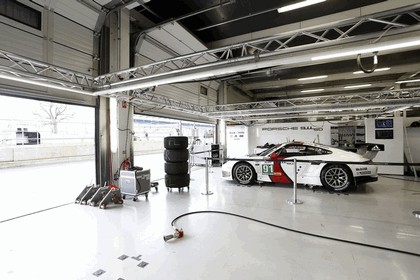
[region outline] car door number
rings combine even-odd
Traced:
[[[265,175],[272,175],[274,174],[273,165],[274,164],[262,164],[262,174]]]

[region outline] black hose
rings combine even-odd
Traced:
[[[249,220],[288,231],[314,237],[336,241],[343,242],[355,245],[363,246],[383,250],[385,250],[397,253],[405,254],[413,256],[420,257],[419,253],[410,252],[391,248],[374,245],[362,243],[354,241],[325,236],[306,232],[285,227],[277,225],[260,220],[245,216],[233,213],[221,211],[203,210],[205,211],[197,211],[185,213],[173,219],[170,226],[174,227],[175,222],[181,218],[189,215],[198,214],[212,213],[217,214],[224,214],[241,218]]]

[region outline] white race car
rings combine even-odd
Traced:
[[[383,151],[385,146],[378,144],[364,144],[359,147],[357,153],[319,144],[311,144],[300,142],[290,142],[277,145],[256,155],[250,155],[240,159],[229,160],[222,167],[222,177],[225,179],[234,179],[240,184],[246,185],[254,183],[255,181],[264,182],[270,182],[290,184],[294,182],[294,162],[287,160],[297,159],[297,183],[313,186],[322,186],[335,191],[341,191],[362,182],[370,182],[378,180],[377,171],[377,166],[368,164],[376,155],[378,151]]]

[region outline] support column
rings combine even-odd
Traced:
[[[226,153],[226,124],[225,120],[217,120],[217,137],[216,141],[220,146],[223,150],[220,154],[221,158],[222,157],[227,154]],[[218,103],[219,105],[226,104],[227,98],[227,84],[226,82],[222,82],[219,88],[218,95]]]
[[[133,107],[127,102],[123,100],[119,100],[115,98],[111,98],[109,103],[110,113],[110,143],[111,151],[112,173],[113,178],[119,169],[123,161],[127,159],[133,164],[132,138],[133,124]],[[109,58],[110,64],[110,72],[118,71],[119,70],[129,68],[130,38],[130,29],[129,12],[126,8],[110,13],[108,20],[109,20],[110,36],[110,54]]]

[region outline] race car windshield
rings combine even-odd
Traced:
[[[265,156],[269,155],[277,149],[279,149],[277,148],[281,145],[277,145],[273,147],[261,152],[261,153],[258,154],[258,156]]]

